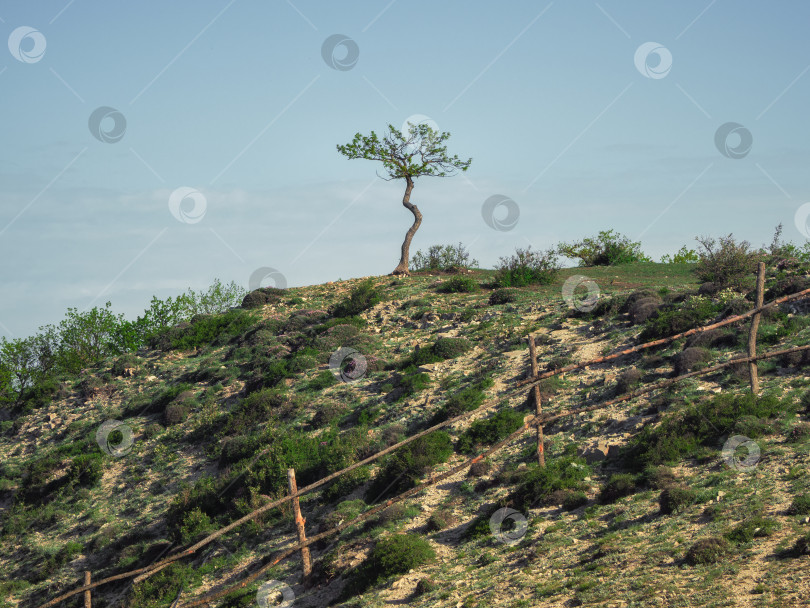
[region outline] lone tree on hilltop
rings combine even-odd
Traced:
[[[450,133],[446,132],[439,133],[426,124],[415,125],[409,123],[409,132],[407,138],[392,125],[388,125],[389,131],[381,141],[373,130],[369,137],[357,133],[351,143],[337,146],[337,151],[351,159],[360,158],[381,161],[388,176],[385,181],[396,179],[406,179],[406,187],[402,203],[414,216],[414,222],[407,232],[401,248],[401,260],[391,275],[409,274],[408,264],[410,243],[422,220],[422,214],[416,206],[410,202],[410,196],[414,186],[414,180],[421,176],[443,176],[454,175],[457,170],[466,171],[473,160],[461,161],[457,155],[449,157],[443,142],[450,137]]]

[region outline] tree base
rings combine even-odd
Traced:
[[[407,268],[403,268],[399,266],[393,270],[391,274],[393,276],[409,276],[410,274],[409,270]]]

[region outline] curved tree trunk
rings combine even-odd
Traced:
[[[409,271],[408,267],[409,251],[410,244],[415,233],[421,224],[422,219],[422,215],[416,206],[410,203],[410,196],[414,186],[412,177],[406,177],[407,182],[406,189],[403,199],[403,206],[413,213],[415,219],[413,224],[406,233],[404,241],[401,248],[401,258],[399,263],[391,274],[394,275],[408,275]]]

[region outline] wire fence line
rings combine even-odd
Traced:
[[[50,608],[70,597],[109,583],[135,577],[133,583],[141,582],[176,561],[188,556],[239,526],[255,518],[269,510],[310,492],[349,472],[374,461],[434,431],[461,421],[500,404],[503,398],[482,404],[477,408],[436,424],[343,469],[327,476],[279,499],[270,502],[220,529],[186,549],[177,551],[162,560],[135,570],[111,576],[77,588],[42,604],[39,608]],[[563,417],[602,408],[634,397],[686,378],[708,373],[729,365],[739,364],[808,349],[809,345],[756,356],[733,359],[715,366],[686,374],[632,392],[619,398],[582,408],[577,408],[556,414],[528,415],[523,427],[481,454],[452,469],[453,473],[444,473],[405,492],[397,497],[362,514],[356,521],[360,521],[389,506],[402,500],[498,450],[531,427],[547,424]],[[778,298],[765,305],[712,324],[635,346],[610,355],[593,359],[531,376],[506,389],[507,394],[526,386],[532,386],[546,378],[614,360],[622,356],[667,343],[712,329],[738,322],[782,303],[810,296],[810,288],[802,291]],[[281,560],[325,537],[338,532],[354,523],[348,522],[310,538],[286,551],[269,565],[261,569],[246,585]],[[181,608],[200,604],[195,604],[181,604]],[[244,586],[232,587],[228,593]]]
[[[205,604],[225,596],[254,582],[279,562],[318,541],[359,523],[394,504],[401,502],[427,488],[451,476],[507,446],[517,439],[531,428],[547,424],[561,418],[606,407],[687,378],[708,374],[728,366],[747,363],[751,361],[770,358],[797,351],[810,350],[810,345],[806,345],[750,357],[729,360],[720,364],[678,376],[655,384],[627,395],[592,406],[568,410],[557,414],[528,415],[520,428],[481,453],[453,467],[444,473],[438,474],[378,506],[363,513],[354,519],[324,531],[304,541],[288,547],[253,573],[238,583],[179,605],[178,608],[188,608]]]

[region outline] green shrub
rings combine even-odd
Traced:
[[[432,426],[450,418],[453,418],[462,413],[476,409],[484,402],[486,396],[482,390],[473,386],[468,386],[453,394],[447,401],[436,413],[432,419],[430,425]]]
[[[728,540],[734,543],[739,544],[749,543],[755,538],[765,537],[769,536],[779,527],[779,523],[774,519],[757,516],[746,520],[739,524],[725,535]]]
[[[572,511],[588,503],[587,495],[583,491],[569,490],[563,490],[564,494],[561,505],[564,510],[568,511]]]
[[[430,375],[426,373],[419,372],[417,366],[411,365],[404,369],[402,373],[397,379],[397,387],[400,391],[399,396],[399,400],[418,393],[427,388],[431,382]]]
[[[460,337],[458,338],[438,338],[434,344],[426,348],[422,348],[415,352],[408,362],[408,364],[421,365],[428,363],[432,363],[458,357],[470,351],[474,347],[466,338]]]
[[[323,370],[316,377],[309,381],[307,385],[307,390],[319,391],[339,383],[339,380],[331,370]]]
[[[625,236],[611,230],[606,231],[600,231],[596,237],[588,237],[579,242],[568,244],[560,243],[557,248],[557,253],[569,258],[579,258],[579,266],[609,266],[637,262],[647,262],[651,260],[640,251],[641,242],[635,243]]]
[[[467,454],[472,453],[477,445],[490,445],[502,439],[515,431],[523,425],[524,416],[518,412],[507,408],[499,411],[490,419],[475,421],[459,438],[456,445],[457,451]]]
[[[444,293],[472,293],[480,291],[480,287],[477,281],[471,277],[463,276],[456,276],[443,283],[438,287],[437,291]]]
[[[187,513],[183,519],[180,529],[181,544],[186,545],[195,542],[208,535],[213,529],[210,518],[207,514],[203,513],[199,508],[195,508]]]
[[[611,476],[600,492],[598,499],[600,503],[605,504],[613,503],[620,498],[631,494],[635,492],[637,488],[636,481],[636,476],[628,473],[616,473]]]
[[[445,271],[455,269],[465,269],[477,266],[479,262],[474,259],[470,261],[469,254],[460,241],[457,246],[449,245],[434,245],[429,247],[428,251],[424,253],[420,250],[415,253],[411,258],[410,263],[414,271]]]
[[[316,367],[320,364],[315,357],[308,355],[300,355],[298,354],[290,360],[287,366],[290,372],[295,373],[303,372]]]
[[[737,243],[732,234],[716,239],[707,237],[695,237],[702,248],[698,255],[700,259],[693,270],[698,279],[704,282],[712,282],[720,289],[727,287],[742,288],[754,272],[758,258],[755,252],[750,250],[750,243],[744,240]]]
[[[756,396],[749,393],[740,394],[720,393],[682,411],[668,412],[657,426],[648,425],[632,438],[623,451],[628,467],[643,468],[648,465],[675,464],[700,452],[702,448],[720,449],[720,439],[733,431],[739,419],[747,415],[763,419],[771,418],[796,409],[788,398],[783,400],[771,394]],[[754,433],[748,437],[754,439],[761,435]]]
[[[136,369],[140,367],[142,362],[141,358],[131,353],[127,353],[115,360],[109,372],[115,376],[124,376],[127,369]]]
[[[789,513],[797,515],[810,515],[810,493],[806,493],[794,497],[794,499],[789,509]]]
[[[363,592],[380,580],[396,574],[404,574],[411,570],[435,560],[436,554],[429,541],[415,534],[395,534],[389,537],[379,540],[365,562],[354,571],[341,595],[341,600]]]
[[[661,259],[661,263],[673,263],[677,264],[684,263],[695,263],[699,261],[699,256],[695,250],[688,249],[685,244],[677,253],[671,256],[668,254],[663,255]]]
[[[557,257],[552,249],[542,252],[531,251],[531,246],[525,249],[516,248],[516,253],[509,258],[501,257],[496,267],[496,271],[493,282],[496,287],[519,287],[534,284],[550,284],[555,278],[560,269]]]
[[[792,548],[792,552],[794,556],[799,556],[810,555],[810,531],[796,540]]]
[[[323,492],[323,499],[327,502],[332,502],[353,492],[359,487],[366,483],[370,478],[370,467],[366,465],[354,470],[339,477],[326,488]]]
[[[169,404],[166,408],[164,414],[164,422],[166,426],[172,426],[184,422],[187,418],[190,412],[189,406],[184,402],[183,402]]]
[[[585,490],[585,478],[589,476],[591,472],[590,468],[583,459],[572,455],[566,455],[551,459],[546,463],[546,467],[540,467],[536,463],[531,465],[523,472],[517,476],[517,485],[512,495],[515,508],[524,512],[539,505],[547,505],[552,493],[559,490]]]
[[[287,396],[284,390],[277,388],[272,389],[266,388],[251,393],[233,407],[224,426],[224,432],[228,435],[249,433],[273,420],[274,413],[287,403]]]
[[[383,299],[380,291],[376,288],[372,279],[367,279],[359,284],[353,289],[348,298],[330,308],[330,315],[334,317],[349,317],[357,315],[379,303]]]
[[[694,298],[689,305],[678,303],[671,304],[659,309],[646,320],[645,326],[638,339],[644,341],[651,340],[670,336],[697,327],[714,318],[720,311],[720,307],[707,298]]]
[[[697,501],[697,493],[692,489],[686,486],[680,485],[673,485],[662,490],[659,499],[659,503],[660,511],[664,514],[680,513]]]
[[[679,376],[699,368],[702,364],[710,361],[712,357],[711,353],[708,349],[701,347],[689,347],[673,356],[672,359],[675,375]]]
[[[242,334],[256,322],[256,318],[252,314],[240,309],[235,309],[222,314],[211,315],[207,314],[195,315],[187,325],[180,325],[168,330],[168,341],[172,349],[188,350],[193,348],[224,344],[232,337]]]
[[[510,288],[495,289],[490,295],[488,300],[489,304],[493,306],[498,305],[515,302],[517,300],[518,290]]]
[[[693,544],[687,552],[685,559],[688,564],[693,565],[699,565],[716,563],[726,557],[730,550],[729,544],[724,538],[716,537],[708,537],[700,540]]]
[[[443,431],[434,431],[398,449],[393,453],[383,458],[380,465],[381,469],[372,482],[365,494],[366,500],[369,504],[386,499],[408,489],[415,486],[418,480],[433,466],[446,461],[453,452],[452,442],[448,434]]]
[[[267,304],[275,303],[279,302],[286,293],[284,289],[269,287],[257,289],[245,295],[241,303],[241,307],[246,309],[259,308]]]
[[[103,475],[102,457],[98,452],[91,454],[80,454],[73,459],[68,475],[71,480],[80,486],[89,488],[94,487],[100,481]]]

